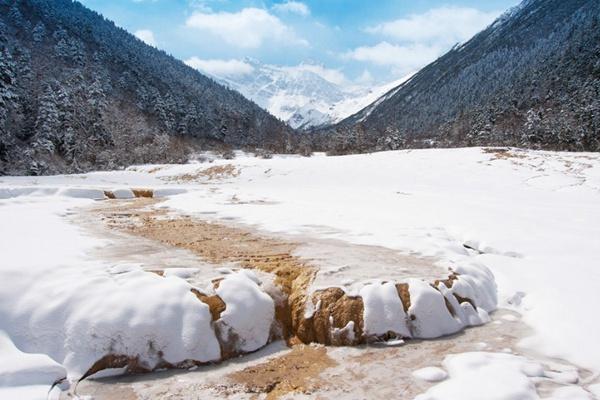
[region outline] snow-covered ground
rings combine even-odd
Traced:
[[[190,292],[191,284],[174,274],[163,278],[143,271],[140,266],[106,261],[97,256],[111,241],[96,237],[73,224],[69,218],[76,208],[92,206],[108,190],[127,198],[132,188],[153,188],[156,195],[169,196],[161,205],[175,212],[241,224],[284,237],[307,237],[377,247],[430,261],[428,268],[449,268],[487,283],[487,267],[493,272],[498,289],[498,306],[518,311],[534,331],[521,344],[533,352],[562,359],[600,374],[600,323],[594,316],[600,300],[600,252],[600,155],[588,153],[557,153],[513,150],[508,152],[473,149],[401,151],[338,157],[318,155],[312,157],[280,156],[267,160],[241,154],[234,160],[215,160],[210,164],[136,167],[121,171],[54,177],[0,177],[0,324],[3,365],[10,361],[12,368],[0,370],[0,387],[42,393],[66,375],[75,380],[109,349],[118,353],[138,355],[151,367],[162,360],[174,364],[190,359],[205,361],[219,359],[219,346],[211,329],[209,309]],[[534,381],[543,373],[535,362],[515,355],[482,352],[449,355],[441,370],[418,371],[421,377],[450,376],[424,394],[423,399],[448,399],[467,382],[478,382],[469,398],[487,398],[481,393],[499,382],[514,382],[510,392],[495,398],[537,398]],[[264,346],[273,307],[253,276],[234,272],[217,289],[233,305],[225,317],[236,334],[247,335],[246,352]],[[337,266],[329,259],[313,284],[313,290],[337,280],[343,288],[360,293],[368,304],[386,304],[386,284],[364,286],[364,280],[388,279],[389,265],[379,270],[375,261],[364,268],[343,257]],[[246,300],[262,304],[259,331],[247,317]],[[237,172],[217,177],[197,172],[231,163]],[[484,294],[470,293],[487,310],[493,310],[488,284],[481,284]],[[593,398],[591,393],[564,389],[554,398]],[[365,322],[386,329],[396,321],[365,315]],[[320,255],[314,248],[300,248],[297,253],[318,260]],[[403,309],[396,303],[396,315]]]

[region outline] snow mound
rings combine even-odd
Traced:
[[[438,382],[443,380],[447,378],[448,376],[447,372],[440,368],[436,367],[426,367],[415,371],[411,374],[416,378],[422,380],[430,382]]]
[[[252,271],[242,270],[238,272],[226,275],[216,290],[217,295],[226,303],[226,309],[221,315],[220,321],[225,329],[220,331],[225,335],[221,338],[228,343],[235,341],[235,348],[240,352],[252,352],[266,345],[269,339],[270,330],[275,318],[275,308],[273,299],[260,288],[258,279]]]
[[[385,334],[389,332],[393,332],[398,336],[408,338],[412,336],[407,324],[407,317],[395,285],[391,282],[382,283],[377,282],[364,286],[360,291],[360,296],[362,297],[364,305],[364,314],[365,334],[369,336],[373,335],[377,337]]]
[[[61,380],[66,378],[66,369],[45,354],[30,354],[20,351],[14,344],[5,332],[0,331],[0,353],[2,357],[0,364],[0,387],[18,388],[18,390],[32,390],[37,392],[40,387],[44,389],[43,393],[45,398],[51,386]],[[0,395],[4,394],[0,389]],[[26,389],[33,386],[34,388]],[[0,396],[2,398],[10,398]]]
[[[442,363],[450,378],[440,383],[430,389],[424,394],[417,396],[415,400],[480,400],[484,398],[488,400],[535,400],[539,399],[535,386],[534,378],[544,377],[544,370],[542,365],[528,360],[524,357],[501,353],[473,352],[447,356]]]
[[[223,356],[209,305],[199,300],[191,290],[195,288],[179,276],[181,271],[163,276],[145,271],[136,264],[109,264],[88,258],[89,251],[98,247],[110,245],[109,241],[89,237],[63,217],[73,208],[92,204],[91,200],[56,196],[45,197],[29,196],[24,202],[5,201],[0,208],[0,218],[11,230],[1,230],[0,253],[3,257],[0,280],[0,329],[7,332],[0,337],[1,355],[8,354],[12,362],[0,366],[0,386],[50,384],[67,373],[71,381],[106,368],[129,367],[138,370],[150,370],[166,366],[185,366],[191,363],[203,363],[221,360]],[[216,291],[226,304],[226,310],[222,315],[222,325],[229,327],[228,335],[237,337],[231,354],[253,351],[267,344],[274,317],[273,300],[260,289],[260,280],[247,270],[227,274]],[[39,243],[35,252],[30,251],[30,243]],[[13,343],[24,352],[37,354],[18,353]]]

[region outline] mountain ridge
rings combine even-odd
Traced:
[[[600,21],[600,4],[592,0],[575,0],[567,2],[556,0],[527,0],[504,14],[486,29],[425,67],[389,95],[333,126],[321,129],[315,137],[316,143],[336,153],[404,148],[506,145],[554,150],[600,150]]]
[[[77,2],[68,0],[0,0],[0,60],[2,77],[0,84],[0,171],[12,174],[43,174],[113,168],[136,163],[184,161],[190,149],[200,147],[266,147],[278,151],[287,151],[293,130],[238,93],[222,86],[164,52],[147,45],[100,15]]]
[[[309,130],[338,122],[358,111],[406,79],[405,77],[386,84],[376,85],[371,87],[352,84],[348,82],[335,82],[317,73],[323,67],[317,64],[303,63],[294,67],[279,66],[261,63],[260,61],[246,57],[243,62],[251,72],[231,75],[208,74],[218,82],[241,93],[247,98],[255,102],[273,115],[289,124],[293,129]]]

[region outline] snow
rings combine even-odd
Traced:
[[[371,334],[405,329],[403,308],[392,291],[393,283],[410,283],[411,307],[407,313],[417,317],[401,335],[426,338],[453,333],[467,326],[485,323],[497,305],[515,310],[534,332],[521,346],[600,372],[600,323],[593,316],[600,301],[598,239],[600,235],[600,155],[589,153],[562,153],[512,150],[508,157],[473,149],[400,151],[338,157],[277,156],[266,160],[239,153],[236,159],[184,165],[139,166],[127,170],[54,177],[0,177],[0,255],[0,328],[21,352],[47,355],[66,369],[70,379],[82,375],[108,348],[139,357],[150,366],[157,362],[157,348],[169,362],[220,359],[220,351],[208,307],[193,296],[186,272],[175,269],[163,278],[146,272],[137,264],[100,261],[89,255],[111,245],[111,241],[90,236],[67,220],[76,207],[91,206],[101,191],[149,188],[169,198],[159,205],[177,213],[247,225],[278,236],[319,241],[319,246],[298,249],[298,254],[312,255],[322,266],[310,290],[336,283],[347,291],[360,294],[365,302],[365,330]],[[267,343],[274,307],[259,278],[232,270],[215,290],[228,300],[222,318],[241,339],[238,343],[245,352]],[[526,362],[509,354],[458,359],[459,369],[443,364],[451,378],[439,384],[475,380],[482,389],[493,376],[514,380],[510,395],[530,396],[531,377],[516,367]],[[223,180],[183,183],[170,178],[232,163],[241,173]],[[450,269],[459,275],[451,288],[429,286],[433,279],[447,279]],[[333,242],[367,247],[336,259],[331,254],[341,253]],[[483,359],[491,365],[487,383],[470,365]],[[467,302],[459,304],[454,294],[474,301],[476,309]],[[553,395],[565,397],[564,390]]]
[[[549,400],[593,400],[590,394],[581,387],[571,386],[564,386],[566,387],[561,387],[555,390]]]
[[[51,386],[66,377],[66,371],[61,365],[54,361],[44,354],[30,354],[20,351],[14,344],[5,332],[0,331],[0,398],[5,399],[46,399]]]
[[[408,280],[411,304],[408,312],[417,317],[412,323],[414,331],[416,337],[423,338],[434,338],[449,334],[455,333],[462,328],[461,322],[454,318],[446,307],[444,297],[440,292],[429,285],[429,283],[416,279]]]
[[[221,315],[221,321],[228,327],[227,336],[233,335],[240,342],[236,345],[240,351],[251,352],[259,349],[268,343],[271,325],[274,321],[275,308],[273,299],[259,288],[260,281],[252,271],[242,270],[236,273],[228,274],[220,283],[216,292],[226,305],[226,309]]]
[[[535,400],[539,399],[533,378],[543,377],[543,367],[539,364],[528,360],[523,357],[500,353],[473,352],[447,356],[442,363],[450,378],[436,385],[423,394],[418,396],[414,400],[480,400],[484,398],[488,400]]]
[[[190,291],[190,285],[178,278],[162,278],[135,268],[120,268],[91,260],[86,260],[85,253],[95,247],[109,244],[86,236],[62,217],[67,209],[86,204],[87,200],[59,199],[52,201],[42,197],[0,206],[0,218],[10,229],[0,242],[0,251],[5,261],[0,271],[1,281],[11,285],[0,285],[0,298],[14,300],[0,304],[0,326],[23,351],[46,354],[64,366],[73,378],[83,375],[93,364],[108,353],[140,357],[140,362],[151,368],[159,361],[158,351],[162,352],[164,360],[175,363],[191,358],[203,361],[220,359],[219,347],[211,327],[208,306],[198,301]],[[35,244],[35,252],[29,248]]]
[[[476,304],[488,312],[494,303],[494,286],[479,284],[476,293],[470,290],[476,280],[488,281],[486,269],[493,273],[498,289],[498,301],[501,306],[513,308],[523,315],[524,322],[536,328],[533,337],[523,344],[534,350],[600,371],[600,322],[588,316],[596,314],[595,305],[600,303],[600,291],[595,289],[600,279],[598,244],[600,233],[600,161],[598,153],[565,153],[513,150],[511,157],[499,158],[478,148],[445,150],[439,149],[388,152],[338,157],[275,157],[269,161],[240,157],[232,162],[241,169],[241,175],[231,182],[217,186],[214,193],[190,193],[172,197],[166,205],[185,213],[211,212],[215,218],[226,218],[280,234],[295,234],[340,240],[362,245],[380,246],[424,257],[434,257],[438,265],[458,271],[468,270],[469,279],[458,281],[457,293],[475,297]],[[357,280],[350,268],[335,273],[337,282]],[[235,194],[240,201],[263,200],[260,204],[231,205],[228,200]],[[463,248],[466,242],[485,254]],[[519,304],[509,304],[510,299],[520,299]]]
[[[240,93],[277,117],[285,121],[293,127],[303,129],[321,126],[338,122],[349,116],[358,112],[410,78],[412,74],[384,84],[376,85],[353,85],[348,82],[342,82],[338,79],[331,80],[319,73],[319,66],[305,64],[295,67],[286,67],[264,64],[252,59],[246,59],[245,63],[252,66],[254,73],[249,75],[242,74],[231,76],[213,76],[217,81]]]
[[[436,367],[426,367],[413,371],[412,375],[418,379],[430,382],[438,382],[443,380],[447,378],[448,376],[447,372],[440,368]]]
[[[380,283],[382,282],[373,282],[362,287],[360,294],[363,300],[364,308],[364,330],[367,335],[383,335],[388,332],[392,332],[401,337],[412,337],[407,324],[407,317],[395,286],[392,282]]]

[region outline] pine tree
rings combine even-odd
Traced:
[[[103,145],[107,145],[112,144],[112,137],[109,132],[105,129],[105,125],[103,120],[105,112],[108,106],[108,104],[101,80],[99,78],[97,74],[88,89],[88,98],[87,102],[90,107],[89,119],[89,123],[91,126],[92,139]]]
[[[55,144],[57,140],[60,123],[59,113],[55,91],[49,83],[45,89],[40,102],[36,124],[36,132],[34,142],[34,148],[40,152],[54,153],[56,149]]]
[[[0,47],[0,161],[7,161],[10,148],[13,142],[13,139],[8,130],[7,123],[9,106],[12,100],[15,97],[14,88],[15,73],[16,66],[8,50],[8,49]]]
[[[38,43],[43,41],[46,35],[46,29],[44,24],[41,21],[37,23],[32,32],[33,41]]]
[[[26,22],[19,8],[20,2],[16,0],[10,8],[8,13],[8,17],[12,20],[15,25],[16,26],[20,28],[25,28],[26,26]]]

